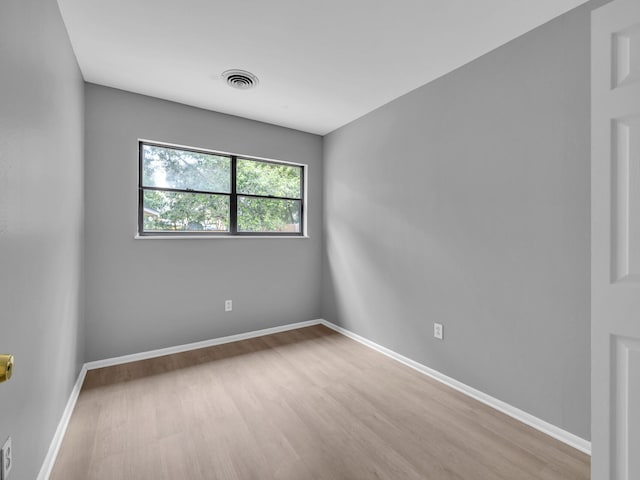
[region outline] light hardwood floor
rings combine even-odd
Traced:
[[[321,325],[313,327],[111,367],[89,370],[50,479],[55,480],[125,479],[138,480],[189,479],[260,480],[455,479],[478,480],[589,479],[590,457]]]

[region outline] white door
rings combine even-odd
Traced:
[[[592,12],[591,66],[592,94],[592,156],[591,160],[592,212],[592,280],[592,360],[592,480],[640,480],[640,0],[616,0]]]

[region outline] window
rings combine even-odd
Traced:
[[[139,192],[138,235],[201,235],[205,236],[224,235],[254,235],[303,236],[304,182],[304,166],[194,149],[140,141],[139,146]]]

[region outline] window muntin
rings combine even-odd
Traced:
[[[200,236],[239,235],[302,236],[304,232],[304,166],[274,161],[269,161],[214,152],[141,141],[139,145],[139,195],[138,232],[140,236],[155,235],[196,235]]]

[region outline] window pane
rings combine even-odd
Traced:
[[[280,197],[301,198],[301,177],[302,167],[281,164],[277,164],[243,159],[237,159],[237,192],[241,194],[272,196]]]
[[[229,196],[225,195],[201,194],[147,190],[143,192],[143,220],[144,232],[200,231],[205,232],[229,232]]]
[[[238,232],[283,232],[300,233],[301,202],[297,200],[282,200],[265,198],[239,197],[238,198]]]
[[[142,148],[143,186],[166,188],[186,189],[226,193],[231,193],[231,161],[228,157],[157,146],[153,145],[143,144]]]

